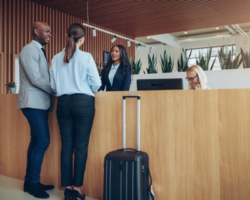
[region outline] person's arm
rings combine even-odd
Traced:
[[[56,64],[56,59],[53,58],[52,61],[52,65],[50,69],[51,84],[51,88],[54,90],[56,90],[55,76],[54,75],[53,68],[55,68]]]
[[[98,91],[104,91],[106,85],[105,80],[105,72],[106,68],[105,66],[102,70],[101,75],[101,84],[102,84],[100,88],[99,87]]]
[[[125,67],[124,70],[125,73],[123,78],[122,91],[129,91],[131,82],[131,71],[129,67]]]
[[[40,73],[38,61],[39,61],[39,55],[37,52],[32,49],[27,49],[21,54],[25,54],[20,56],[20,61],[24,70],[32,85],[33,85],[38,88],[39,88],[48,93],[51,93],[49,94],[56,92],[51,88],[51,84],[47,80],[42,77]],[[49,74],[48,75],[49,77]]]
[[[100,80],[98,72],[96,66],[95,62],[92,56],[90,56],[88,64],[87,74],[88,78],[89,84],[93,92],[96,92],[99,88],[101,85],[101,80]]]

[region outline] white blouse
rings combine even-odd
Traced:
[[[76,47],[76,51],[72,58],[71,58],[69,63],[64,63],[63,59],[65,54],[65,49],[61,52],[54,56],[52,60],[52,66],[50,71],[51,77],[51,87],[57,91],[57,97],[66,94],[70,95],[71,94],[86,94],[94,97],[94,93],[101,87],[101,83],[95,62],[91,54],[80,50]]]

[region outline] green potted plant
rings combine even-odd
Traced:
[[[250,50],[248,53],[247,50],[245,54],[243,50],[241,47],[241,52],[243,63],[243,67],[246,68],[250,68]]]
[[[100,77],[101,75],[101,74],[103,67],[103,63],[100,63],[99,65],[98,59],[95,61],[96,65],[99,75]]]
[[[142,66],[141,59],[139,59],[136,63],[132,58],[131,56],[130,59],[130,63],[132,71],[132,74],[139,74]]]
[[[17,93],[16,92],[16,83],[14,82],[10,82],[6,84],[5,85],[11,94]]]
[[[214,59],[210,69],[209,68],[209,63],[211,59],[212,49],[212,47],[211,47],[209,48],[208,48],[207,52],[204,57],[199,51],[199,56],[200,57],[196,58],[196,65],[198,65],[205,71],[210,70],[210,71],[212,70],[216,60],[216,58]]]
[[[157,63],[157,57],[158,56],[154,57],[154,53],[151,60],[150,54],[148,54],[148,66],[150,66],[146,69],[148,73],[148,74],[157,73],[156,67]],[[145,70],[144,73],[145,75]]]
[[[178,72],[186,72],[188,68],[188,62],[190,58],[192,51],[193,50],[191,50],[189,55],[187,59],[186,54],[186,53],[184,49],[182,49],[181,57],[179,59],[178,57],[177,64],[178,68]]]
[[[161,56],[160,54],[161,62],[162,73],[168,73],[172,72],[174,65],[174,57],[172,60],[171,56],[168,56],[166,52],[166,51],[167,50],[165,50],[162,58],[162,54]]]
[[[221,48],[218,52],[218,56],[221,67],[222,70],[227,69],[238,69],[243,60],[243,59],[242,57],[240,61],[239,59],[240,55],[239,53],[235,58],[234,60],[233,58],[233,54],[231,50],[229,51],[228,52],[228,48],[226,45],[226,49],[225,53],[222,47]]]

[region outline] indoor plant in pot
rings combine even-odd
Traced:
[[[211,47],[207,49],[207,54],[206,52],[205,57],[199,50],[199,56],[200,57],[196,58],[196,65],[198,65],[205,71],[212,70],[216,60],[216,58],[214,58],[213,62],[212,60],[212,64],[209,70],[209,65],[212,55],[212,47]]]
[[[142,66],[141,59],[139,59],[136,63],[132,58],[131,56],[130,59],[130,63],[132,71],[132,74],[139,74]]]
[[[146,68],[146,72],[147,70],[148,74],[157,73],[156,64],[157,66],[157,54],[155,57],[153,53],[152,59],[151,60],[150,54],[148,54],[148,68]],[[143,71],[144,73],[145,75],[145,71]]]
[[[250,51],[246,51],[245,53],[241,47],[241,54],[243,62],[243,68],[250,68]]]
[[[5,85],[11,94],[17,93],[16,92],[16,83],[14,82],[10,82]]]
[[[100,77],[101,75],[101,74],[103,67],[103,63],[99,63],[98,60],[98,59],[95,61],[96,65],[99,75]]]
[[[174,58],[172,58],[169,54],[168,56],[165,49],[163,56],[162,58],[162,54],[161,56],[160,54],[161,62],[162,73],[168,73],[172,72],[174,65]]]
[[[243,60],[243,58],[239,59],[240,58],[240,54],[238,54],[234,59],[234,56],[231,50],[229,51],[228,52],[228,48],[226,45],[225,49],[225,53],[224,50],[221,46],[221,48],[218,52],[218,56],[221,67],[222,70],[227,69],[238,69],[241,64]]]
[[[179,73],[180,72],[186,72],[189,66],[188,67],[188,62],[190,58],[192,51],[191,49],[189,56],[187,58],[185,50],[183,48],[182,51],[180,58],[178,58],[177,63],[178,69],[177,67]]]

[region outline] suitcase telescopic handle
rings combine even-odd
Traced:
[[[126,98],[137,98],[137,150],[140,151],[140,95],[124,95],[123,98],[123,149],[127,148],[126,147]]]
[[[123,99],[130,98],[135,98],[140,99],[140,95],[125,95],[124,94]]]

